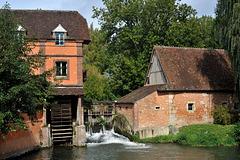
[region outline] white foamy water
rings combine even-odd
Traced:
[[[142,143],[138,143],[132,142],[126,137],[123,136],[119,134],[114,132],[114,129],[110,130],[105,130],[105,128],[99,133],[93,133],[91,128],[89,129],[88,130],[86,135],[87,139],[87,146],[90,147],[101,145],[110,144],[114,144],[114,143],[118,144],[122,144],[126,146],[126,148],[132,149],[149,148],[150,148],[150,146]]]

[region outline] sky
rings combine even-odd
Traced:
[[[100,8],[100,7],[104,7],[102,1],[100,0],[0,0],[0,7],[2,7],[6,2],[7,1],[12,9],[32,9],[53,10],[72,10],[77,11],[87,20],[89,27],[92,22],[94,27],[95,28],[99,28],[99,26],[97,20],[92,18],[93,13],[92,11],[92,7],[94,6]],[[197,16],[200,17],[203,15],[210,15],[215,16],[214,11],[214,10],[216,6],[217,0],[181,0],[181,3],[187,3],[187,4],[192,6],[198,12]]]

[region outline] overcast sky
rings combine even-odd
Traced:
[[[51,10],[74,10],[78,11],[81,15],[85,17],[89,25],[94,22],[94,27],[99,27],[96,19],[90,18],[93,14],[92,10],[92,6],[99,7],[103,7],[102,1],[100,0],[7,0],[10,5],[12,9],[34,9]],[[203,15],[210,15],[214,16],[214,11],[217,1],[218,0],[181,0],[181,3],[186,3],[196,9],[199,17]],[[0,0],[0,6],[2,7],[6,2],[6,0]]]

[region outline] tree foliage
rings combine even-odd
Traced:
[[[179,21],[173,22],[168,31],[167,32],[167,39],[166,44],[169,46],[187,47],[208,48],[218,48],[218,44],[216,43],[215,36],[216,33],[214,27],[214,20],[215,19],[210,16],[203,16],[199,18],[197,17],[191,17],[187,19],[184,21]]]
[[[101,40],[102,35],[103,35],[98,29],[94,29],[92,23],[89,29],[91,36],[92,41],[89,45],[85,45],[83,49],[83,56],[84,54],[83,61],[83,67],[86,72],[87,70],[87,80],[88,81],[84,82],[85,100],[88,101],[98,100],[101,101],[107,100],[111,100],[115,99],[114,95],[111,92],[110,85],[109,87],[108,80],[109,80],[105,73],[104,73],[107,67],[106,58],[105,53],[107,52],[106,50],[106,46]]]
[[[24,34],[19,34],[16,32],[21,22],[15,19],[13,14],[10,10],[8,3],[0,11],[0,78],[0,130],[1,130],[0,134],[3,136],[7,134],[9,130],[15,131],[17,127],[18,128],[26,129],[25,123],[21,113],[26,113],[30,116],[35,115],[38,109],[43,109],[41,107],[51,105],[44,99],[48,99],[53,92],[51,88],[51,83],[46,79],[51,75],[51,71],[47,71],[37,76],[34,72],[44,63],[44,59],[41,57],[41,53],[35,54],[35,56],[29,56],[32,52],[34,44],[30,39],[24,37]]]
[[[228,50],[229,56],[231,60],[233,68],[234,68],[235,80],[235,102],[239,104],[240,88],[240,0],[218,0],[218,1],[215,13],[216,13],[216,25],[218,32],[219,30],[219,35],[218,40],[220,44],[224,49]]]
[[[227,125],[231,123],[231,114],[227,105],[216,105],[214,109],[212,111],[212,115],[214,119],[214,123],[217,124]]]
[[[107,67],[105,71],[107,72],[110,78],[110,86],[113,90],[113,92],[117,97],[122,96],[142,86],[143,85],[152,49],[154,45],[166,45],[192,47],[203,47],[212,48],[211,39],[210,30],[213,20],[211,17],[205,17],[199,18],[195,17],[196,12],[192,7],[185,4],[182,4],[175,0],[103,0],[104,8],[93,8],[94,13],[93,17],[98,19],[101,26],[101,31],[103,34],[101,38],[106,45],[107,52],[105,52]]]

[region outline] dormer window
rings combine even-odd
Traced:
[[[58,46],[64,46],[65,44],[65,40],[67,31],[63,28],[61,24],[60,24],[56,27],[58,28],[56,28],[51,32],[53,32],[53,36],[55,39],[55,45]]]
[[[19,25],[17,31],[15,31],[15,37],[18,42],[18,43],[22,45],[23,44],[24,38],[26,31],[21,25]]]
[[[64,40],[64,33],[62,32],[56,32],[55,35],[55,42],[56,46],[64,46],[65,41]]]

